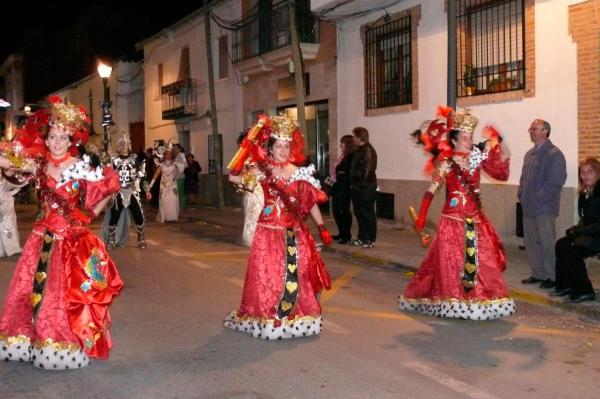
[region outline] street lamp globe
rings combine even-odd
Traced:
[[[102,80],[104,92],[103,100],[100,104],[102,111],[102,116],[101,125],[104,129],[103,140],[103,148],[105,153],[108,152],[109,144],[110,143],[109,126],[114,125],[111,109],[112,103],[110,99],[110,88],[108,85],[108,79],[110,76],[112,71],[112,67],[101,62],[97,66],[98,73]]]
[[[112,71],[112,67],[101,62],[99,62],[97,69],[100,77],[103,79],[108,79],[110,76]]]

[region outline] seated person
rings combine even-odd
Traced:
[[[598,182],[600,178],[600,161],[595,158],[587,158],[580,167],[580,191],[578,201],[578,212],[580,219],[578,224],[568,229],[565,237],[560,238],[555,245],[556,261],[556,289],[549,295],[556,296],[564,296],[569,295],[572,303],[595,300],[595,294],[590,280],[588,276],[584,259],[600,253],[600,186]]]

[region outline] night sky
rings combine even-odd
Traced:
[[[100,1],[94,0],[90,1],[82,0],[78,2],[56,0],[37,3],[33,2],[19,1],[11,3],[11,14],[5,13],[2,19],[3,38],[0,42],[0,59],[2,63],[11,52],[19,51],[23,44],[27,30],[40,28],[59,31],[64,27],[74,24],[92,7],[104,8],[133,15],[141,19],[145,19],[150,27],[149,32],[140,32],[140,36],[150,35],[175,22],[191,12],[202,7],[202,1],[171,1],[160,6],[150,7],[148,1],[131,0],[123,1]]]
[[[99,58],[108,63],[118,59],[141,59],[141,53],[136,51],[134,43],[149,37],[202,7],[204,1],[177,1],[165,3],[160,6],[149,7],[149,1],[88,1],[84,0],[77,2],[56,0],[36,4],[23,1],[13,3],[16,10],[12,12],[13,17],[4,16],[2,28],[4,39],[0,41],[0,64],[13,52],[18,52],[24,55],[24,78],[25,100],[34,101],[53,91],[87,76],[94,72]]]

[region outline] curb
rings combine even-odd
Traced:
[[[509,292],[513,299],[533,305],[549,307],[565,311],[575,312],[579,315],[600,321],[600,307],[596,308],[585,304],[573,304],[557,299],[553,299],[545,295],[530,292],[512,288],[509,287]],[[320,249],[324,252],[335,254],[336,256],[367,265],[384,268],[389,268],[408,273],[414,273],[418,270],[418,266],[407,265],[403,263],[389,260],[379,257],[366,254],[362,252],[330,247]],[[205,218],[199,216],[195,217],[185,217],[195,221],[202,221],[211,224],[225,227],[238,228],[239,226],[212,220],[212,218]]]
[[[512,288],[509,287],[509,293],[513,299],[533,305],[549,307],[561,310],[574,312],[579,315],[600,321],[600,308],[597,309],[591,306],[584,304],[578,305],[565,302],[559,299],[553,299],[545,295],[530,292]],[[391,268],[410,273],[416,272],[418,267],[403,264],[399,262],[391,261],[381,258],[364,254],[357,251],[346,250],[330,247],[322,249],[323,252],[332,253],[343,258],[378,267]]]

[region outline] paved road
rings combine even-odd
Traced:
[[[381,398],[596,398],[600,368],[600,324],[559,310],[520,303],[518,314],[508,319],[490,322],[447,320],[402,313],[396,310],[396,300],[409,279],[403,273],[356,263],[326,253],[325,259],[334,280],[333,289],[322,295],[324,330],[320,336],[303,339],[267,342],[225,329],[221,325],[222,318],[239,304],[248,248],[236,245],[238,230],[209,223],[196,222],[149,226],[149,248],[143,252],[132,246],[115,250],[113,254],[127,286],[112,308],[114,348],[109,361],[96,361],[83,370],[60,372],[40,371],[27,364],[0,363],[0,398]],[[4,296],[16,258],[0,260],[0,297]]]

